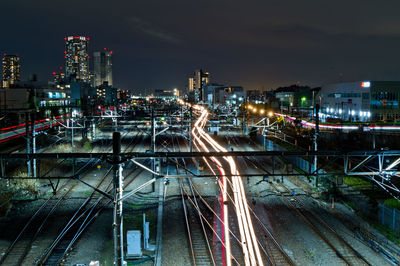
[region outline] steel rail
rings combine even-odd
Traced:
[[[4,263],[4,262],[15,246],[24,234],[28,228],[38,216],[41,211],[46,207],[49,202],[58,195],[54,194],[46,200],[28,221],[20,232],[16,238],[7,249],[6,251],[0,259],[0,264]],[[55,208],[60,202],[60,200],[64,198],[72,189],[76,184],[73,184],[63,195],[56,203],[56,204],[52,209],[46,216],[45,220],[43,220],[39,227],[35,232],[33,236],[29,241],[30,244],[24,247],[23,255],[25,255],[30,251],[31,245],[38,235],[43,227],[49,216],[54,212]],[[65,188],[72,180],[68,180],[57,190],[60,191]],[[77,171],[78,174],[82,171],[89,165],[90,161]],[[25,256],[20,256],[17,263],[21,264]]]
[[[37,263],[37,265],[41,265],[45,263],[49,258],[54,250],[62,239],[73,226],[82,218],[84,218],[79,227],[59,258],[57,260],[57,264],[67,255],[69,251],[84,231],[94,219],[98,217],[98,216],[105,207],[113,201],[110,200],[97,210],[97,212],[89,219],[90,216],[105,197],[101,195],[92,206],[84,211],[77,217],[77,215],[84,207],[88,205],[90,201],[93,197],[96,191],[95,189],[91,194],[85,201],[78,209],[61,232],[53,242],[44,255],[40,259]],[[106,179],[112,169],[112,167],[107,171],[102,179],[96,187],[99,188]],[[136,139],[137,133],[134,138],[129,143],[126,149],[130,148],[133,142],[135,142],[131,150],[139,143]],[[144,170],[140,170],[134,177],[125,184],[124,183],[124,188],[125,188]],[[137,166],[125,176],[125,179],[138,169]],[[112,192],[109,190],[112,183],[111,180],[104,191]],[[128,133],[123,136],[124,138]]]
[[[214,266],[216,265],[215,261],[207,235],[203,221],[202,214],[200,210],[199,205],[198,203],[195,195],[193,189],[194,186],[190,177],[186,178],[187,183],[188,182],[191,192],[193,198],[196,205],[195,206],[196,209],[198,213],[198,217],[201,224],[203,234],[206,241],[207,246],[209,254],[208,254]],[[182,159],[185,171],[187,172],[187,168],[185,159],[183,157]],[[181,149],[180,145],[179,140],[180,139],[176,138],[177,145],[179,150]],[[177,173],[179,168],[178,165],[179,165],[177,161],[176,163]],[[183,182],[181,180],[181,190],[182,188],[182,184]],[[172,143],[174,144],[173,140]]]
[[[278,250],[287,263],[292,266],[296,265],[292,259],[290,257],[283,249],[281,245],[280,245],[278,241],[272,233],[264,224],[256,214],[249,204],[248,203],[249,209],[260,225],[264,231],[272,241],[273,244]],[[268,171],[263,167],[247,157],[243,157],[244,160],[250,162],[255,167],[269,174],[269,171]],[[275,260],[271,254],[268,254],[268,259],[272,265],[276,265]],[[235,139],[236,143],[239,144],[238,140],[237,142],[235,135],[231,138]],[[271,253],[273,251],[269,248],[268,248]],[[260,246],[262,247],[261,243],[259,242]]]
[[[318,221],[321,225],[327,229],[333,234],[348,248],[353,252],[356,257],[360,259],[368,265],[372,265],[356,250],[342,237],[330,226],[311,210],[307,208],[307,212],[310,213],[313,218]],[[295,196],[296,197],[292,197],[297,203],[305,209],[305,205],[304,203],[299,197]],[[280,184],[280,186],[290,193],[290,191],[287,187],[282,184]]]

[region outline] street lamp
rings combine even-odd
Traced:
[[[263,109],[262,110],[261,108],[260,113],[262,116],[265,112],[265,110]]]

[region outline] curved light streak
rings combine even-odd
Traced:
[[[263,265],[262,259],[257,240],[251,219],[249,209],[247,203],[246,196],[242,180],[235,161],[232,156],[225,156],[224,159],[229,165],[231,174],[236,175],[232,177],[232,181],[236,213],[240,232],[245,265]],[[201,149],[209,153],[209,149],[206,144],[207,143],[213,150],[221,152],[227,152],[227,150],[223,147],[204,131],[204,127],[207,123],[208,111],[201,106],[196,105],[192,106],[200,115],[195,123],[191,133],[192,133],[195,146],[199,151]],[[227,265],[231,265],[231,256],[229,230],[227,200],[227,178],[222,163],[215,157],[209,157],[215,164],[220,172],[222,180],[223,217],[224,225],[225,245],[226,261]],[[214,172],[210,165],[207,162],[207,166]]]

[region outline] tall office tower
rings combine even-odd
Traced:
[[[93,85],[95,86],[99,86],[103,84],[104,82],[108,82],[108,85],[112,87],[113,83],[112,72],[112,56],[113,52],[109,51],[105,48],[104,47],[104,51],[98,52],[94,52],[94,58],[93,56],[94,62],[94,81]]]
[[[14,84],[18,81],[20,81],[20,57],[17,55],[10,55],[4,54],[4,56],[2,62],[2,86],[3,88],[7,88]]]
[[[189,91],[193,91],[195,87],[195,82],[193,77],[191,77],[190,79],[189,77],[189,82],[188,87]]]
[[[200,101],[203,97],[203,87],[210,82],[210,73],[208,72],[204,72],[200,69],[195,72],[195,76],[196,80],[195,82],[196,94],[196,100]]]
[[[69,36],[64,38],[66,42],[66,49],[64,52],[66,61],[65,74],[67,78],[75,78],[81,80],[85,82],[90,82],[89,64],[88,45],[89,38],[81,36]]]

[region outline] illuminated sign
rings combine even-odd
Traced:
[[[371,84],[370,81],[365,81],[361,83],[361,87],[368,88],[369,88]]]

